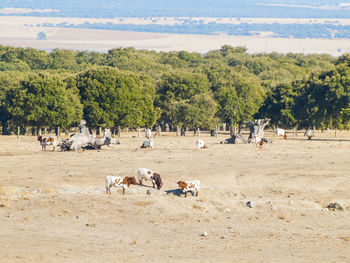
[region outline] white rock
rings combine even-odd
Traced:
[[[277,209],[277,207],[275,206],[271,206],[271,210],[276,211]]]
[[[231,212],[231,209],[229,208],[225,208],[225,212],[227,213]]]
[[[208,233],[204,231],[203,231],[201,235],[202,236],[207,237],[208,235]]]

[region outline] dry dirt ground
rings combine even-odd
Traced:
[[[139,149],[143,139],[131,134],[124,134],[120,139],[121,144],[95,151],[73,152],[42,152],[38,142],[32,136],[0,136],[0,262],[325,262],[350,262],[350,133],[342,132],[335,141],[332,133],[317,133],[315,139],[309,141],[300,135],[286,140],[267,134],[274,142],[257,149],[252,144],[240,145],[230,145],[218,144],[228,136],[211,137],[202,135],[209,149],[195,149],[196,136],[179,137],[167,135],[155,138],[155,148],[151,150]],[[112,196],[107,196],[104,192],[105,175],[136,176],[139,166],[157,170],[161,175],[165,186],[159,191],[152,189],[149,181],[146,186],[132,185],[123,197],[119,188],[112,188]],[[198,197],[190,195],[186,198],[177,188],[177,180],[201,180],[201,189]],[[330,202],[338,202],[345,211],[331,211],[325,208]],[[247,200],[253,203],[252,209],[246,205]],[[208,236],[202,235],[204,230]]]

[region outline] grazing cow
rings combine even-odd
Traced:
[[[287,139],[286,131],[284,129],[278,128],[276,130],[276,135],[279,136],[283,136],[284,139]]]
[[[163,185],[162,180],[159,174],[158,173],[146,168],[139,168],[138,171],[138,176],[140,184],[141,186],[142,184],[142,180],[145,179],[145,181],[150,180],[152,181],[153,187],[154,189],[156,184],[159,191]]]
[[[55,138],[51,137],[43,137],[40,135],[37,136],[37,141],[39,141],[42,148],[42,151],[46,151],[46,146],[49,145],[53,145],[53,150],[54,152],[57,145],[57,140]]]
[[[205,144],[204,140],[200,139],[199,138],[196,142],[196,148],[199,149],[208,148]]]
[[[144,140],[144,141],[140,148],[151,148],[151,150],[154,146],[154,141],[149,139],[148,139]]]
[[[185,194],[185,197],[187,197],[187,193],[188,191],[192,191],[192,193],[195,189],[196,193],[196,196],[198,196],[198,194],[200,187],[200,182],[199,180],[195,180],[193,181],[178,181],[177,183],[178,185]]]
[[[311,139],[313,135],[312,136],[312,131],[309,129],[307,129],[304,135],[305,136],[307,136],[309,141],[310,139],[311,141]]]
[[[106,176],[105,183],[106,190],[106,194],[111,194],[110,188],[113,186],[121,186],[123,190],[123,196],[125,193],[125,189],[129,187],[131,183],[132,184],[137,184],[136,181],[135,177],[125,177],[123,178],[119,176]]]

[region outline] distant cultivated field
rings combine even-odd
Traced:
[[[261,37],[251,37],[219,35],[214,36],[204,35],[185,35],[116,31],[88,29],[76,29],[52,27],[45,27],[39,26],[45,23],[59,24],[65,22],[68,24],[81,24],[85,22],[96,23],[110,22],[129,23],[174,23],[179,21],[174,18],[163,19],[161,18],[148,19],[138,18],[94,19],[78,18],[61,18],[0,16],[0,44],[19,47],[30,47],[47,50],[49,51],[56,48],[105,52],[113,48],[126,47],[134,47],[138,49],[143,49],[159,51],[179,51],[183,50],[193,52],[199,52],[203,53],[213,50],[219,49],[222,45],[243,46],[247,47],[249,53],[273,52],[286,53],[290,52],[307,54],[312,53],[326,53],[335,56],[350,52],[349,39],[304,39]],[[290,23],[291,19],[250,19],[239,22],[272,23],[278,21],[281,23]],[[47,40],[37,40],[37,34],[42,31],[46,34]],[[334,20],[333,23],[350,24],[350,19],[345,19],[341,20]],[[236,19],[221,19],[221,22],[234,23],[238,22]],[[316,21],[316,19],[304,21],[311,23],[325,22],[326,19]],[[206,23],[219,18],[197,18],[202,19]]]

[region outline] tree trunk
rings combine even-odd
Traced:
[[[257,143],[258,142],[262,139],[264,138],[264,129],[267,124],[268,124],[269,120],[270,119],[264,118],[266,119],[259,119],[254,121],[254,123],[252,122],[248,122],[248,126],[250,130],[250,134],[248,138],[248,143],[253,142]]]
[[[18,126],[17,135],[17,139],[19,139],[20,131],[20,126]]]
[[[176,126],[176,136],[179,136],[179,128],[180,127]]]
[[[121,128],[122,127],[118,126],[118,132],[117,130],[118,134],[118,137],[121,137]]]

